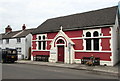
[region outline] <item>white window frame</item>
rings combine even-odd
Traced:
[[[21,43],[21,38],[17,38],[17,43]]]
[[[37,50],[45,51],[46,50],[48,49],[46,48],[47,46],[47,34],[39,34],[38,36],[37,34]],[[46,41],[46,44],[44,45],[46,45],[44,50],[43,49],[43,42],[42,41],[45,41]],[[39,42],[38,41],[41,41],[41,50],[40,48],[39,50]],[[39,36],[41,36],[41,40],[39,40]],[[45,36],[45,40],[43,40],[43,36]]]
[[[85,38],[87,38],[86,35],[87,32],[90,32],[91,33],[91,37],[89,37],[90,39],[94,38],[93,34],[96,30],[99,34],[99,38],[100,37],[101,29],[91,29],[87,30],[83,30],[83,35],[84,33]],[[93,50],[95,49],[94,48],[94,42],[95,41],[91,40],[91,50],[86,50],[86,40],[84,38],[83,42],[84,40],[84,50],[87,51],[95,51],[97,50]],[[100,44],[101,42],[100,43],[101,40],[100,38],[99,41],[99,50],[98,50],[96,51],[102,51],[101,50]]]

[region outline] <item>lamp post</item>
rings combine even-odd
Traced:
[[[71,43],[69,41],[68,45],[69,53],[69,63],[71,63]]]

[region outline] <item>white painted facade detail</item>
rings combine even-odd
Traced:
[[[18,52],[18,58],[19,60],[24,59],[28,59],[29,48],[31,47],[31,39],[32,35],[30,34],[29,33],[26,37],[22,37],[20,38],[21,42],[18,43],[17,40],[17,38],[13,38],[9,39],[9,43],[7,45],[6,43],[6,39],[4,39],[0,40],[0,41],[4,41],[0,44],[0,48],[4,49],[8,48],[17,49],[15,48],[20,48],[21,50],[20,51],[22,52]]]

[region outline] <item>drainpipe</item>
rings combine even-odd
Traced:
[[[68,45],[69,53],[69,64],[71,64],[71,43],[69,41]]]

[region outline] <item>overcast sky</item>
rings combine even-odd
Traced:
[[[24,24],[26,24],[27,28],[35,28],[41,24],[46,20],[52,18],[58,17],[60,16],[64,16],[72,14],[80,13],[93,10],[109,7],[118,5],[119,0],[0,0],[0,33],[4,32],[5,26],[6,28],[8,24],[9,25],[12,27],[13,31],[19,30],[23,29],[20,27]]]

